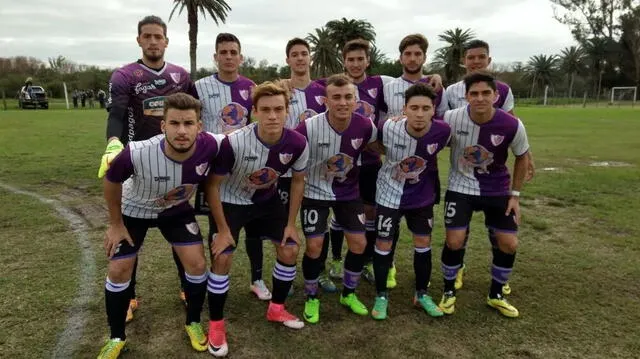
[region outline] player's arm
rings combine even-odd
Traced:
[[[528,168],[528,160],[529,144],[524,126],[520,120],[518,120],[518,128],[513,140],[510,145],[511,150],[516,157],[513,170],[511,194],[505,215],[509,215],[513,212],[515,216],[516,223],[520,224],[520,216],[519,199],[521,190],[522,190]]]
[[[225,217],[221,200],[220,190],[220,186],[225,177],[230,173],[233,166],[234,158],[233,151],[230,144],[229,139],[225,137],[221,143],[218,155],[214,161],[213,171],[209,175],[206,184],[205,192],[211,213],[215,221],[218,231],[211,246],[211,254],[215,257],[222,253],[230,246],[235,246],[235,242]]]
[[[108,207],[109,223],[104,240],[104,248],[107,256],[110,258],[114,255],[118,246],[122,240],[127,240],[132,247],[134,244],[123,222],[122,213],[122,183],[134,174],[134,169],[130,154],[129,147],[113,160],[114,161],[104,180],[104,197]]]
[[[107,108],[108,114],[106,134],[107,142],[107,146],[102,157],[98,173],[98,178],[104,177],[111,163],[114,159],[124,148],[120,138],[125,131],[126,111],[130,98],[126,79],[120,71],[115,71],[111,78],[109,86],[109,96],[107,102]]]
[[[381,120],[378,122],[376,140],[372,142],[367,145],[367,149],[383,155],[386,153],[383,141],[382,135],[384,131],[383,131],[386,120]]]
[[[292,175],[289,199],[289,211],[287,223],[281,243],[281,247],[287,244],[287,239],[291,239],[300,245],[301,243],[296,226],[296,218],[300,209],[304,191],[306,168],[308,167],[309,157],[309,150],[308,145],[305,140],[305,146],[301,154],[291,167]]]
[[[443,83],[442,78],[439,74],[435,73],[433,74],[428,75],[429,79],[429,85],[435,89],[437,91],[438,91],[443,89]]]

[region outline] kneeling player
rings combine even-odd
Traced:
[[[495,78],[485,73],[473,73],[464,78],[468,106],[445,112],[444,120],[450,125],[452,130],[449,180],[445,200],[446,243],[442,255],[442,269],[444,276],[444,294],[439,306],[447,315],[454,312],[456,299],[455,280],[461,265],[461,256],[467,230],[474,211],[483,211],[485,215],[485,225],[496,234],[496,245],[493,249],[492,282],[486,303],[508,317],[517,317],[520,312],[502,296],[502,287],[507,282],[512,271],[518,241],[517,232],[520,217],[519,196],[527,171],[529,146],[524,126],[520,120],[507,112],[493,107],[497,95]],[[512,179],[506,165],[509,149],[516,156]]]
[[[358,168],[356,164],[360,155],[367,145],[376,140],[376,129],[372,121],[354,112],[356,101],[355,86],[347,76],[340,74],[327,78],[326,95],[327,111],[308,119],[299,125],[297,130],[307,138],[309,145],[309,164],[307,184],[304,190],[304,199],[301,212],[301,219],[306,240],[306,249],[302,264],[305,282],[305,292],[307,299],[305,304],[304,319],[311,323],[318,323],[320,304],[317,294],[319,277],[321,270],[321,253],[330,207],[339,223],[343,226],[348,245],[348,252],[344,262],[343,289],[340,303],[349,308],[356,314],[367,315],[369,309],[355,296],[355,290],[358,285],[363,266],[363,254],[366,242],[364,234],[365,215],[358,188]]]
[[[398,121],[388,120],[379,124],[378,131],[378,141],[386,150],[386,156],[378,176],[376,193],[377,235],[374,258],[374,267],[377,295],[372,313],[374,319],[382,320],[387,317],[388,298],[387,291],[387,278],[391,263],[391,252],[393,240],[397,241],[401,217],[405,216],[408,227],[413,234],[414,246],[415,295],[413,301],[415,305],[420,307],[431,316],[437,317],[442,316],[442,312],[427,293],[427,289],[432,270],[431,236],[433,221],[433,205],[438,194],[436,185],[438,176],[437,155],[447,144],[450,136],[450,127],[444,122],[432,119],[434,112],[434,100],[437,95],[430,86],[418,82],[405,91],[404,119]]]
[[[284,89],[267,81],[253,89],[253,114],[257,122],[231,133],[222,141],[220,153],[214,165],[214,172],[207,187],[207,197],[217,229],[211,245],[212,265],[208,283],[210,320],[209,327],[209,352],[218,357],[228,354],[223,312],[224,305],[229,287],[229,272],[232,262],[233,251],[240,231],[244,226],[248,238],[267,238],[273,241],[277,254],[277,261],[273,269],[273,294],[266,314],[268,321],[279,322],[290,328],[301,329],[305,324],[285,309],[284,304],[290,287],[296,275],[296,260],[300,242],[295,225],[296,215],[300,207],[304,185],[304,178],[308,157],[308,149],[306,139],[295,131],[284,128],[290,94]],[[291,168],[292,174],[288,218],[276,188],[278,178]]]
[[[212,161],[218,153],[223,136],[201,132],[200,102],[186,93],[177,93],[164,98],[164,117],[161,123],[162,134],[146,140],[130,142],[124,150],[115,158],[107,172],[104,187],[104,195],[108,205],[110,223],[105,236],[105,250],[110,259],[106,284],[105,296],[106,308],[111,336],[97,358],[117,358],[125,344],[125,320],[131,294],[130,280],[138,252],[150,227],[158,227],[166,240],[171,243],[185,269],[186,284],[187,316],[185,327],[193,348],[198,351],[207,351],[207,340],[200,323],[200,315],[206,294],[207,276],[202,237],[189,200],[196,191],[198,184],[205,180]]]

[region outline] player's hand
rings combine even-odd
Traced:
[[[520,225],[520,218],[521,216],[519,204],[519,197],[515,196],[511,196],[508,202],[507,209],[505,213],[506,217],[512,214],[512,212],[514,216],[514,220],[517,225]]]
[[[124,147],[120,140],[115,138],[108,142],[105,152],[102,157],[101,162],[98,173],[98,178],[103,178],[108,170],[110,165],[113,160],[124,148]]]
[[[301,241],[296,227],[295,226],[287,225],[284,230],[283,238],[281,242],[280,246],[283,247],[286,245],[288,239],[294,240],[293,241],[299,246],[301,245]]]
[[[393,122],[397,122],[405,118],[405,116],[403,115],[396,115],[398,116],[393,116],[388,118],[388,120],[391,120]]]
[[[435,89],[435,91],[438,91],[443,88],[443,84],[442,77],[438,74],[433,74],[428,76],[430,77],[429,85]]]
[[[236,244],[230,232],[221,232],[214,234],[210,250],[211,250],[211,254],[213,258],[217,258],[221,254],[229,247],[235,247]]]
[[[527,171],[525,175],[525,182],[528,182],[532,180],[535,175],[535,164],[532,157],[530,155],[528,163]]]
[[[103,245],[107,256],[111,259],[115,254],[118,247],[123,240],[126,240],[130,246],[134,247],[134,243],[127,230],[123,223],[116,225],[109,225],[105,234],[104,241]]]

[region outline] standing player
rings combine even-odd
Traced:
[[[205,298],[207,282],[206,265],[201,234],[192,208],[189,203],[199,183],[205,180],[212,161],[217,156],[223,136],[201,132],[200,103],[190,95],[179,93],[163,98],[164,118],[161,122],[162,134],[143,141],[133,141],[113,160],[104,182],[104,194],[109,210],[109,226],[106,232],[104,244],[109,261],[105,290],[106,311],[111,332],[110,337],[97,358],[117,358],[126,343],[125,324],[127,309],[131,295],[130,282],[135,260],[150,227],[158,227],[165,238],[174,248],[185,269],[187,310],[185,328],[193,348],[198,351],[206,351],[206,339],[200,323],[200,315]]]
[[[189,75],[185,69],[164,61],[164,53],[168,43],[166,24],[158,16],[147,16],[138,23],[138,35],[136,39],[142,50],[142,59],[118,69],[112,74],[109,85],[109,95],[107,103],[108,118],[107,123],[107,147],[102,159],[98,174],[99,179],[104,177],[110,163],[129,141],[146,140],[160,133],[160,124],[163,114],[163,101],[164,97],[177,92],[183,92],[197,96]],[[133,312],[138,306],[135,290],[137,265],[138,261],[136,256],[130,288],[131,298],[126,322],[133,320]],[[185,280],[182,266],[174,249],[173,256],[181,281],[181,299],[185,301],[184,294]]]
[[[307,298],[305,305],[304,318],[311,323],[318,323],[321,303],[317,297],[318,283],[321,267],[320,255],[330,207],[333,211],[337,220],[344,228],[349,250],[344,261],[343,291],[339,302],[357,314],[367,315],[368,311],[364,304],[360,302],[355,293],[363,267],[363,254],[366,242],[364,234],[364,212],[358,188],[358,168],[356,164],[366,145],[376,140],[376,128],[371,120],[355,113],[356,100],[355,87],[347,76],[340,74],[327,78],[326,97],[327,111],[311,118],[300,124],[297,130],[306,137],[310,148],[307,182],[301,212],[303,231],[306,237],[306,249],[302,264]]]
[[[437,155],[448,143],[451,130],[447,124],[438,120],[432,120],[435,110],[432,102],[436,97],[434,90],[427,85],[418,82],[407,89],[405,97],[404,119],[397,121],[388,120],[378,125],[378,141],[386,149],[384,163],[378,175],[376,196],[377,232],[377,240],[375,245],[374,264],[377,294],[372,312],[373,318],[379,320],[386,319],[388,302],[387,287],[387,276],[391,264],[390,257],[392,243],[399,228],[401,216],[405,216],[409,230],[413,233],[414,249],[415,294],[413,300],[414,304],[420,307],[431,316],[438,317],[444,314],[427,294],[427,287],[430,280],[432,268],[431,235],[433,223],[433,207],[436,197],[438,172],[437,163]]]
[[[464,46],[463,62],[468,74],[477,71],[486,71],[491,63],[489,44],[481,40],[472,40]],[[445,91],[441,102],[437,112],[439,116],[443,115],[445,111],[452,109],[456,109],[467,105],[464,81],[462,80],[449,86]],[[493,106],[514,115],[514,99],[512,91],[508,84],[496,80],[497,94]],[[461,289],[463,285],[463,279],[466,268],[464,264],[464,257],[468,240],[468,233],[464,245],[461,251],[462,266],[458,272],[455,284],[456,289]],[[527,154],[529,163],[526,181],[530,181],[536,171],[530,150]],[[490,243],[495,247],[496,244],[494,232],[490,229],[488,230]],[[511,293],[511,288],[508,282],[504,284],[503,290],[503,294],[507,295]]]
[[[508,317],[517,317],[520,312],[502,296],[502,287],[507,282],[512,271],[518,241],[517,232],[520,219],[519,196],[527,171],[529,146],[524,126],[520,120],[504,111],[493,107],[497,97],[497,86],[493,77],[485,73],[473,73],[464,78],[468,106],[446,112],[444,119],[451,127],[452,135],[448,189],[445,196],[445,215],[446,241],[442,254],[442,269],[444,277],[444,294],[439,306],[447,314],[454,314],[456,298],[455,280],[461,265],[461,256],[467,230],[474,211],[483,211],[485,215],[485,225],[495,233],[496,245],[493,249],[492,279],[487,304]],[[509,148],[516,157],[512,179],[506,165]]]
[[[195,84],[199,97],[203,104],[203,120],[205,130],[215,133],[228,133],[245,126],[250,122],[252,105],[251,92],[255,85],[253,81],[239,74],[239,67],[243,60],[240,41],[235,35],[228,33],[219,33],[216,38],[214,60],[217,64],[218,72],[212,75],[199,80]],[[272,295],[262,279],[263,245],[261,241],[247,238],[246,249],[251,264],[251,280],[250,289],[260,300],[270,300]],[[209,214],[209,210],[206,206],[204,192],[200,191],[196,198],[196,208],[199,213]],[[213,226],[213,218],[209,217],[209,224]],[[212,227],[209,232],[209,241],[213,232]]]
[[[407,89],[413,84],[417,82],[430,83],[430,77],[423,75],[423,67],[426,61],[426,54],[428,47],[428,40],[421,34],[411,34],[404,37],[399,44],[400,62],[403,67],[403,72],[402,76],[384,85],[384,100],[386,107],[386,117],[396,117],[402,115],[405,104],[404,94]],[[393,288],[397,285],[396,278],[396,269],[393,260],[398,239],[395,237],[392,247],[390,257],[392,263],[389,272],[387,287]],[[436,91],[437,96],[433,103],[436,109],[442,100],[442,88]],[[437,204],[439,201],[439,195],[436,199]],[[396,233],[397,238],[400,233]]]
[[[295,131],[284,128],[288,108],[289,94],[285,89],[268,82],[255,87],[253,94],[253,113],[257,122],[230,134],[222,143],[207,190],[207,197],[216,226],[211,248],[212,266],[208,281],[208,295],[210,316],[209,329],[209,352],[216,357],[225,356],[228,352],[223,312],[229,286],[229,274],[234,248],[240,231],[243,227],[251,240],[271,239],[274,243],[278,258],[273,270],[273,296],[267,310],[267,320],[281,323],[289,328],[300,329],[305,323],[286,311],[284,304],[290,287],[296,275],[296,261],[300,241],[295,224],[296,216],[302,200],[305,171],[308,159],[308,147],[304,137]],[[293,170],[288,214],[278,195],[276,184],[279,177],[290,169]]]

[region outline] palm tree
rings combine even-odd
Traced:
[[[571,46],[561,50],[561,54],[559,59],[560,63],[560,68],[563,72],[567,74],[569,84],[568,85],[568,94],[570,99],[572,98],[574,81],[576,75],[583,72],[585,67],[584,60],[585,62],[585,54],[583,50],[580,46]]]
[[[464,30],[460,28],[456,28],[452,30],[447,30],[438,36],[438,39],[448,44],[448,46],[438,49],[436,53],[436,60],[443,69],[444,71],[444,76],[447,82],[451,83],[458,80],[458,78],[465,72],[464,68],[461,64],[461,60],[464,54],[464,45],[471,40],[475,38],[474,32],[470,29]]]
[[[320,28],[316,28],[315,33],[309,33],[306,38],[310,45],[311,49],[311,57],[312,61],[311,70],[316,77],[326,77],[332,74],[340,72],[341,65],[335,44],[331,38],[329,30],[324,27]]]
[[[543,86],[552,84],[556,76],[556,74],[558,59],[555,55],[546,55],[543,54],[532,56],[529,60],[526,67],[526,73],[532,82],[530,97],[534,97],[535,89],[536,85],[539,84]]]
[[[370,55],[370,66],[371,68],[375,67],[388,60],[387,56],[376,46],[374,44],[371,48]]]
[[[375,40],[376,34],[372,24],[365,20],[346,19],[344,17],[339,20],[333,20],[326,23],[325,27],[328,32],[330,39],[333,41],[339,53],[348,41],[359,38],[373,43]]]
[[[219,26],[219,21],[224,24],[226,21],[227,14],[232,8],[227,4],[225,0],[174,0],[174,5],[169,18],[169,22],[176,11],[179,7],[178,15],[182,13],[185,8],[187,9],[187,15],[189,27],[190,55],[190,77],[195,80],[197,70],[196,57],[197,44],[198,24],[198,12],[200,12],[205,19],[208,13],[215,23]]]

